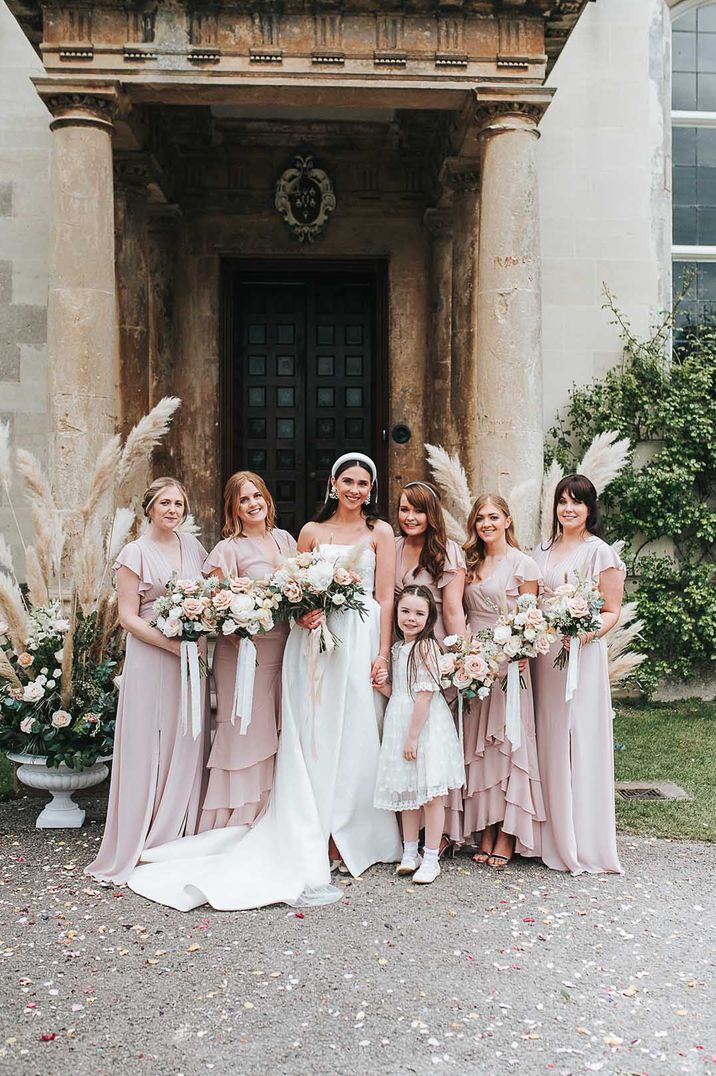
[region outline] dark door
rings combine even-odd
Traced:
[[[314,514],[323,498],[332,461],[343,452],[353,450],[380,457],[382,444],[382,378],[378,371],[377,292],[378,281],[374,272],[264,273],[236,272],[225,298],[232,304],[229,326],[234,345],[225,349],[229,367],[224,376],[230,403],[224,407],[225,476],[242,467],[262,474],[276,499],[280,525],[295,533]]]

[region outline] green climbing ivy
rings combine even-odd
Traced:
[[[677,677],[683,679],[707,670],[716,660],[716,422],[716,324],[682,329],[670,356],[668,346],[673,326],[672,315],[666,316],[648,340],[638,340],[608,292],[605,307],[612,312],[623,342],[623,362],[586,386],[571,388],[569,403],[547,435],[547,464],[554,458],[572,471],[596,433],[614,429],[637,445],[631,464],[610,486],[601,497],[608,540],[626,539],[631,589],[645,624],[641,647],[649,658],[636,677],[644,690],[650,693],[660,680]],[[673,545],[674,555],[665,553],[653,544],[668,538]]]

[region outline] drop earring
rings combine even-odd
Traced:
[[[335,487],[331,487],[331,489],[329,493],[329,498],[333,500],[337,500],[338,496]]]

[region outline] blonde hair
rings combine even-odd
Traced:
[[[477,533],[477,518],[489,501],[504,514],[506,518],[510,518],[510,523],[505,532],[505,537],[508,545],[519,550],[520,547],[515,536],[511,513],[508,502],[501,496],[494,494],[486,494],[477,498],[473,505],[466,524],[467,538],[463,546],[465,556],[468,580],[476,580],[486,556],[486,549],[483,541]]]
[[[182,523],[186,520],[189,514],[189,505],[188,498],[185,487],[180,481],[173,477],[167,476],[163,476],[157,478],[148,486],[143,495],[141,503],[142,510],[145,518],[150,519],[149,510],[154,502],[167,487],[174,486],[181,492],[184,502],[184,511]]]
[[[242,535],[243,529],[239,516],[238,507],[243,484],[248,481],[253,483],[265,499],[267,506],[266,530],[270,531],[274,528],[276,520],[276,510],[274,501],[263,478],[255,472],[247,470],[242,470],[231,475],[226,483],[224,491],[224,524],[221,535],[225,538],[235,538]]]

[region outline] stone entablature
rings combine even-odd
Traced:
[[[47,71],[84,72],[143,80],[153,73],[163,81],[178,73],[273,78],[278,74],[328,79],[379,76],[385,79],[426,78],[438,83],[492,78],[539,81],[545,77],[548,61],[564,42],[586,0],[457,0],[449,4],[436,0],[423,0],[385,5],[369,0],[347,0],[341,5],[317,3],[308,11],[302,0],[286,0],[280,4],[258,2],[122,4],[110,1],[90,3],[79,1],[72,3],[11,2],[9,6],[34,39],[41,20],[40,52]]]

